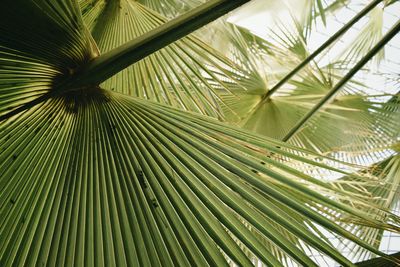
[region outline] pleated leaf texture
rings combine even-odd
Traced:
[[[244,72],[234,64],[195,36],[191,35],[180,40],[156,52],[110,78],[101,85],[104,88],[130,95],[162,103],[185,110],[197,112],[218,118],[223,117],[221,106],[225,105],[219,97],[220,91],[224,91],[228,94],[231,94],[226,84],[232,80],[233,69],[237,72]],[[92,33],[102,53],[107,52],[164,24],[168,20],[137,1],[109,1],[99,0],[89,1],[80,1],[84,21]],[[171,10],[170,4],[166,4]]]
[[[145,87],[147,74],[143,73],[141,88],[135,83],[123,85],[116,81],[114,88],[92,85],[66,89],[62,85],[99,55],[97,45],[84,24],[78,2],[70,0],[4,0],[0,12],[0,161],[0,266],[227,266],[231,265],[252,266],[257,260],[269,266],[283,266],[291,263],[309,266],[318,266],[306,253],[306,248],[312,248],[345,266],[353,266],[322,234],[322,228],[378,255],[387,256],[349,230],[352,224],[398,232],[399,218],[351,192],[340,190],[335,186],[305,174],[286,163],[290,161],[352,176],[337,167],[340,163],[305,150],[219,122],[213,118],[168,106],[166,102],[158,103],[134,92]],[[136,1],[120,0],[121,10],[136,5]],[[204,87],[196,93],[212,94],[212,89]],[[123,34],[115,27],[116,36]],[[123,24],[126,29],[133,26]]]
[[[309,65],[297,73],[298,78],[290,80],[272,96],[265,98],[269,91],[268,82],[276,76],[282,79],[282,70],[277,67],[276,73],[272,66],[285,66],[288,70],[283,71],[283,75],[295,68],[299,61],[304,60],[303,55],[308,55],[307,47],[301,42],[302,38],[296,35],[292,36],[286,31],[281,31],[279,39],[285,41],[283,48],[256,37],[246,30],[226,23],[223,28],[232,43],[235,61],[245,69],[251,70],[245,79],[238,81],[248,90],[233,89],[234,94],[221,94],[224,103],[225,119],[257,133],[281,140],[311,108],[342,78],[347,71],[334,70],[334,63],[314,67]],[[397,143],[400,125],[398,104],[393,102],[398,101],[398,95],[387,94],[378,92],[370,96],[361,89],[370,88],[364,84],[360,89],[360,81],[353,79],[341,88],[339,93],[297,133],[287,141],[291,144],[335,157],[345,161],[368,165],[376,154],[383,153],[392,145]],[[391,97],[394,101],[383,101]]]

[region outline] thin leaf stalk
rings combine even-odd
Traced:
[[[400,21],[398,21],[385,35],[357,64],[329,91],[327,95],[323,98],[294,126],[286,135],[282,140],[285,142],[295,135],[303,125],[308,122],[310,118],[324,106],[342,87],[344,85],[361,69],[362,69],[367,62],[372,58],[400,31]]]
[[[297,73],[312,61],[316,57],[333,43],[346,32],[356,23],[367,14],[383,0],[374,0],[357,14],[347,23],[326,41],[317,49],[312,53],[291,71],[267,92],[265,94],[262,99],[260,103],[264,103],[283,85],[287,82]]]
[[[212,0],[176,18],[153,30],[92,60],[88,65],[84,66],[68,85],[68,87],[80,87],[90,85],[98,85],[124,69],[177,40],[187,35],[214,20],[226,14],[236,8],[250,1],[248,0]]]

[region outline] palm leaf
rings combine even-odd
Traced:
[[[122,93],[167,104],[171,106],[201,113],[216,117],[223,117],[218,107],[223,104],[217,94],[219,90],[227,90],[224,81],[229,81],[230,70],[237,67],[232,63],[194,36],[189,36],[157,52],[118,74],[102,84],[103,88],[118,91]],[[142,35],[147,32],[163,24],[167,21],[164,17],[150,10],[138,2],[129,0],[123,0],[107,3],[103,1],[81,2],[84,18],[92,32],[102,52],[106,52]],[[214,74],[215,70],[219,71],[219,77]],[[213,79],[213,83],[209,82],[207,78]]]
[[[320,67],[315,63],[306,67],[284,85],[270,98],[266,100],[264,96],[269,94],[270,83],[274,84],[277,76],[285,75],[284,68],[291,65],[295,67],[302,58],[307,54],[302,37],[297,38],[287,33],[276,42],[270,41],[264,41],[257,37],[252,37],[251,33],[238,27],[226,25],[226,31],[230,36],[233,61],[248,71],[246,78],[240,78],[240,83],[246,90],[239,89],[234,91],[235,96],[227,95],[221,95],[229,108],[224,109],[227,120],[258,133],[278,139],[282,139],[296,124],[343,76],[343,69],[334,64]],[[369,96],[364,93],[368,87],[357,81],[352,81],[343,87],[338,95],[315,117],[298,133],[290,140],[293,144],[323,153],[331,153],[351,162],[363,163],[368,161],[363,158],[367,151],[375,150],[377,154],[385,150],[396,141],[398,134],[392,130],[397,123],[396,118],[388,114],[397,114],[392,110],[387,109],[386,99],[392,95],[379,93],[373,96]],[[382,129],[382,135],[378,139],[374,133],[378,129]],[[304,47],[301,49],[293,49],[296,47]],[[281,60],[290,58],[294,60]],[[240,97],[240,102],[235,98]]]
[[[276,143],[250,135],[208,119],[128,97],[94,88],[89,91],[57,98],[37,106],[25,114],[2,125],[0,139],[5,150],[1,154],[2,214],[3,260],[6,264],[37,263],[49,258],[49,263],[82,265],[88,260],[96,265],[107,264],[150,264],[179,262],[179,265],[197,264],[222,264],[224,259],[218,248],[236,263],[248,266],[249,260],[221,226],[228,228],[241,242],[265,263],[278,264],[275,259],[241,224],[235,214],[239,215],[298,262],[310,265],[310,260],[270,226],[262,222],[264,216],[283,226],[296,236],[340,262],[350,264],[327,244],[310,234],[305,227],[288,217],[279,215],[268,199],[273,199],[293,212],[298,213],[362,245],[357,239],[320,214],[303,205],[304,201],[324,205],[370,225],[389,229],[393,227],[363,215],[356,210],[339,204],[308,188],[302,180],[329,191],[330,187],[307,176],[303,178],[290,175],[297,172],[265,156],[271,149],[276,151]],[[98,251],[104,258],[95,260],[93,252]],[[297,158],[294,154],[282,151],[286,156]],[[87,244],[89,236],[97,242]],[[87,250],[77,249],[87,245],[91,246]],[[261,161],[268,162],[269,167],[262,165]],[[126,253],[134,248],[136,253]],[[139,231],[137,223],[143,227]]]
[[[141,0],[137,1],[139,2],[145,6],[146,6],[160,14],[161,14],[166,17],[174,17],[185,12],[190,9],[195,7],[206,1],[202,0],[185,0],[181,1],[173,0]]]
[[[351,64],[354,62],[356,62],[367,52],[382,38],[383,33],[383,8],[378,6],[370,12],[369,16],[369,20],[360,32],[354,39],[349,47],[345,48],[345,49],[340,60],[343,61],[343,64]],[[374,64],[379,64],[384,58],[384,48],[374,59]]]
[[[400,179],[400,159],[399,155],[395,154],[382,161],[361,172],[362,175],[357,178],[347,176],[337,180],[333,183],[339,188],[344,189],[349,192],[352,191],[356,194],[370,198],[373,203],[385,209],[392,210],[395,208],[399,201]],[[367,228],[358,226],[352,226],[352,232],[356,232],[359,237],[378,249],[380,246],[384,231],[376,229]],[[352,252],[352,257],[357,261],[368,259],[371,257],[370,252],[363,249],[354,247],[355,246],[343,240],[341,246],[349,248]],[[365,211],[369,212],[367,208]]]
[[[322,0],[306,0],[305,3],[306,7],[304,8],[305,12],[303,19],[303,24],[304,26],[302,27],[305,31],[306,36],[310,34],[312,25],[315,21],[316,18],[320,17],[324,25],[326,24],[326,20],[325,9],[324,4]]]
[[[2,4],[8,8],[2,9],[0,19],[0,35],[2,36],[0,46],[0,60],[2,69],[0,73],[1,78],[0,89],[0,115],[13,110],[49,92],[56,81],[60,82],[59,77],[74,73],[81,64],[88,61],[98,54],[97,48],[83,24],[81,17],[75,15],[79,10],[76,2],[55,1],[52,5],[43,0],[27,3],[19,1],[6,1]]]
[[[387,256],[347,230],[342,224],[354,224],[398,232],[400,218],[362,198],[320,180],[293,167],[289,163],[297,162],[305,166],[350,175],[337,166],[339,162],[299,148],[227,125],[205,116],[180,110],[122,93],[123,88],[104,89],[92,84],[71,88],[60,85],[80,83],[89,65],[98,60],[96,46],[84,26],[76,2],[37,1],[27,5],[19,1],[7,1],[10,10],[1,9],[0,14],[11,21],[0,28],[4,38],[0,39],[0,90],[11,90],[15,84],[8,73],[17,61],[17,70],[28,75],[17,82],[25,85],[24,90],[17,90],[11,100],[15,102],[38,90],[35,82],[43,82],[40,74],[44,73],[46,83],[42,94],[15,112],[1,117],[0,130],[0,265],[9,266],[61,265],[88,266],[226,266],[231,262],[243,266],[251,266],[254,258],[270,266],[278,266],[291,261],[308,266],[316,266],[300,246],[304,243],[348,267],[352,263],[342,255],[315,230],[317,226],[337,234],[378,255]],[[26,24],[26,13],[33,13],[34,23]],[[231,71],[211,68],[210,74]],[[53,26],[60,31],[59,35],[47,30]],[[240,73],[226,82],[236,84],[234,79],[244,74]],[[2,100],[0,106],[6,105],[8,100]],[[357,203],[356,209],[347,203]],[[19,21],[14,28],[13,18]],[[94,77],[99,81],[107,77]],[[43,41],[43,46],[35,46]]]

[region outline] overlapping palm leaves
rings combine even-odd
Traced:
[[[241,100],[237,101],[236,96],[228,95],[222,96],[230,109],[225,109],[227,120],[264,135],[279,139],[284,138],[300,119],[325,96],[350,68],[348,61],[345,67],[339,65],[344,64],[340,58],[337,63],[331,63],[321,67],[314,61],[281,86],[271,94],[270,89],[292,68],[301,63],[308,55],[307,41],[300,27],[300,31],[283,28],[278,32],[274,32],[270,42],[253,35],[246,30],[232,25],[226,25],[232,44],[232,56],[237,64],[248,70],[247,79],[241,79],[240,83],[248,90],[239,90],[234,92]],[[354,80],[344,85],[337,95],[332,99],[314,116],[307,123],[303,128],[290,138],[289,142],[322,153],[340,153],[340,158],[352,162],[366,164],[377,156],[371,153],[370,161],[363,157],[373,150],[378,154],[386,150],[395,142],[399,131],[393,132],[398,127],[398,123],[394,117],[389,115],[393,111],[386,108],[388,104],[386,99],[395,96],[377,91],[373,96],[366,94],[365,89],[372,91],[368,86]],[[361,52],[355,55],[356,47],[346,54],[359,59]],[[371,47],[375,43],[374,38],[369,38],[366,46]],[[375,134],[377,127],[382,129],[380,137]],[[361,33],[360,38],[366,42],[366,38]],[[366,27],[363,32],[370,28]]]
[[[370,200],[370,201],[383,208],[392,210],[399,204],[400,176],[400,156],[396,154],[374,165],[361,172],[363,178],[342,177],[333,183],[339,188],[346,188],[346,191],[351,191],[361,196],[367,196]],[[383,230],[375,229],[354,225],[352,231],[357,233],[357,236],[368,242],[375,247],[379,248],[381,244],[384,232]],[[358,248],[344,240],[343,240],[341,245],[351,251],[352,257],[357,260],[361,260],[369,257],[370,252],[358,247]],[[369,212],[367,208],[366,212]]]
[[[104,83],[101,87],[166,104],[186,110],[194,111],[216,117],[222,117],[220,106],[223,105],[216,91],[223,90],[228,91],[224,81],[230,80],[229,74],[231,69],[235,68],[230,61],[218,55],[218,53],[194,36],[189,36],[153,54],[116,75]],[[151,10],[140,3],[135,1],[81,1],[81,7],[83,11],[83,17],[99,47],[102,52],[106,52],[142,35],[147,32],[165,23],[167,19]],[[214,74],[215,70],[219,70],[220,75],[218,77]],[[212,78],[213,83],[208,82],[206,76]],[[175,6],[171,6],[172,11]]]
[[[138,2],[164,16],[169,18],[174,17],[187,11],[205,2],[205,0],[186,0],[182,1],[170,0],[139,0]]]
[[[247,69],[252,70],[249,81],[259,83],[251,83],[244,85],[251,90],[239,93],[241,101],[237,101],[231,96],[223,97],[231,108],[231,111],[227,111],[228,119],[252,130],[271,137],[280,138],[284,137],[287,133],[308,110],[312,108],[341,77],[339,73],[344,71],[335,65],[329,65],[324,68],[319,68],[315,62],[297,75],[293,80],[289,80],[286,86],[282,86],[271,99],[264,102],[262,96],[268,94],[268,82],[272,80],[271,84],[277,83],[272,74],[283,77],[287,66],[293,68],[307,56],[306,40],[301,30],[296,34],[290,34],[291,30],[283,30],[279,33],[275,33],[276,42],[269,42],[253,35],[246,30],[229,25],[224,28],[230,28],[233,58],[242,66]],[[289,140],[294,144],[321,152],[332,153],[339,158],[368,165],[373,159],[386,157],[392,145],[398,143],[399,129],[398,95],[378,93],[373,96],[364,93],[362,87],[368,87],[357,82],[347,84],[335,98],[324,106],[323,110],[311,120],[307,124],[303,129]],[[361,35],[356,40],[355,47],[361,43],[368,48],[363,50],[365,54],[381,36],[381,23],[375,23],[374,27],[380,30],[375,34],[377,39],[365,37],[374,19],[372,19],[362,31]],[[378,247],[382,235],[377,235],[378,231],[354,227],[353,231],[372,244]],[[377,188],[397,187],[399,182],[381,178],[379,182],[367,179],[363,180],[376,185]],[[363,52],[353,46],[347,54],[351,57],[359,59]],[[359,260],[366,256],[364,250],[354,249],[353,260]],[[388,198],[385,203],[396,203],[396,199]],[[350,179],[345,182],[350,184],[359,182]],[[385,194],[374,197],[386,200]],[[390,101],[384,100],[390,97]],[[379,201],[379,205],[385,206]]]
[[[30,1],[9,1],[5,3],[8,9],[1,9],[0,70],[0,105],[3,117],[0,128],[0,265],[21,265],[153,266],[226,265],[230,262],[249,267],[256,258],[268,265],[278,266],[289,258],[305,266],[315,266],[314,262],[304,253],[298,239],[344,265],[352,264],[320,236],[311,230],[317,224],[380,255],[378,251],[340,226],[341,217],[331,218],[330,213],[341,214],[347,223],[359,223],[380,229],[397,230],[398,218],[377,206],[368,209],[374,216],[337,201],[350,199],[366,209],[369,203],[286,165],[288,160],[345,174],[341,169],[327,165],[331,160],[286,144],[220,123],[213,119],[169,107],[139,98],[158,100],[135,93],[149,85],[144,77],[141,85],[124,83],[122,74],[116,75],[114,87],[91,85],[75,88],[65,88],[61,85],[98,54],[97,47],[83,24],[76,1]],[[223,82],[214,81],[213,85],[234,85],[236,77],[225,80],[220,76],[233,71],[234,63],[220,70],[203,50],[200,55],[207,59],[197,66],[201,70],[187,76],[187,84],[171,78],[169,86],[162,82],[170,73],[165,71],[159,76],[154,72],[142,73],[162,85],[157,86],[159,95],[170,93],[172,98],[179,99],[171,86],[189,87],[196,78],[204,83],[198,94],[215,94],[213,86],[206,86],[216,72]],[[153,20],[156,16],[133,1],[122,0],[104,3],[105,12],[121,10],[125,12],[142,10],[144,19]],[[194,91],[186,91],[182,103],[194,103],[190,98]],[[83,9],[89,12],[103,9],[95,3]],[[174,43],[175,50],[184,53],[184,47]],[[114,35],[102,40],[116,40]],[[224,65],[230,61],[223,58]]]
[[[17,0],[5,12],[4,8],[0,20],[1,48],[1,64],[2,70],[0,116],[35,98],[49,92],[54,83],[58,82],[58,77],[70,75],[78,67],[98,54],[95,45],[83,24],[81,17],[76,15],[79,10],[78,5],[74,2],[43,4],[39,10],[35,2],[25,3]],[[27,17],[31,18],[31,23],[25,23]],[[7,7],[8,1],[1,4]],[[44,28],[47,30],[37,31]]]

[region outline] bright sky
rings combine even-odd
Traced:
[[[283,0],[273,0],[269,1],[261,0],[254,0],[236,12],[230,17],[229,21],[249,29],[258,36],[266,38],[268,35],[268,29],[273,29],[276,22],[283,22],[286,24],[293,24],[289,16],[294,16],[300,19],[301,13],[297,10],[302,10],[308,0],[299,0],[295,1]],[[349,20],[369,2],[365,0],[351,0],[347,8],[343,8],[333,16],[327,16],[327,28],[322,23],[318,23],[312,32],[308,45],[311,51],[315,50],[330,36],[338,30],[343,24]],[[336,43],[332,48],[329,54],[332,59],[345,49],[352,41],[359,31],[366,23],[368,19],[366,18],[361,20],[351,29],[344,35],[340,42]],[[400,17],[400,3],[399,1],[385,8],[383,19],[383,31],[386,32]],[[397,69],[400,65],[400,36],[396,36],[385,49],[386,58],[391,59],[384,64],[395,63]],[[283,3],[290,3],[287,7]],[[330,0],[324,2],[333,2]],[[327,57],[325,61],[330,60]]]

